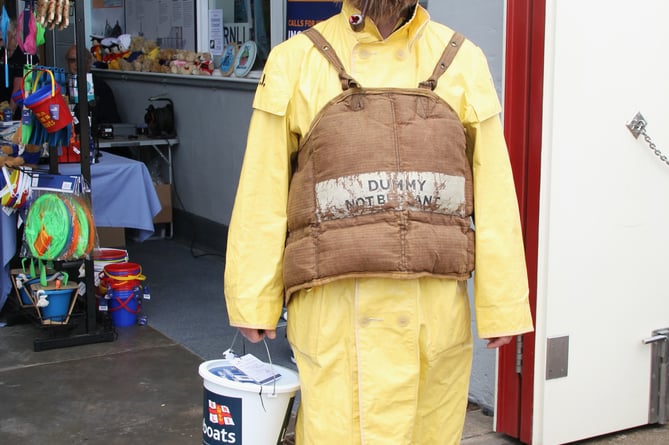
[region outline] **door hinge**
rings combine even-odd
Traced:
[[[666,424],[669,420],[669,328],[652,331],[652,336],[643,340],[643,343],[651,345],[652,349],[652,353],[650,394],[649,423],[653,423]]]

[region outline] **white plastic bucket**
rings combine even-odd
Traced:
[[[220,377],[211,371],[216,368],[231,363],[226,360],[210,360],[199,365],[199,374],[204,379],[203,440],[203,445],[221,445],[225,444],[246,445],[273,445],[282,443],[290,417],[296,393],[300,386],[298,374],[294,371],[284,367],[273,365],[274,371],[282,375],[277,380],[263,385],[233,381],[225,377]]]

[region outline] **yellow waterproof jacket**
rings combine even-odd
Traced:
[[[291,173],[291,158],[295,155],[300,139],[307,133],[314,118],[324,105],[343,91],[336,72],[305,35],[297,35],[272,50],[259,83],[254,102],[245,156],[229,229],[225,276],[225,295],[231,326],[274,329],[284,302],[282,267],[286,233],[288,187]],[[441,77],[435,90],[458,114],[467,132],[468,151],[472,154],[476,239],[476,264],[474,278],[475,306],[479,336],[484,338],[519,334],[533,329],[528,302],[528,288],[518,208],[508,154],[499,117],[500,107],[485,56],[472,42],[466,41],[445,75]],[[449,28],[431,21],[426,10],[418,6],[413,17],[386,39],[382,39],[373,23],[368,20],[362,32],[356,33],[349,28],[348,17],[357,11],[344,1],[343,12],[315,26],[333,47],[346,69],[362,86],[412,88],[428,78],[453,33]],[[456,293],[457,281],[444,279],[440,292]],[[325,286],[338,286],[336,281]]]

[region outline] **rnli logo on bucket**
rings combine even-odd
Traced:
[[[209,408],[209,421],[213,424],[234,426],[235,424],[229,409],[227,406],[219,404],[213,401],[209,400],[208,402]]]
[[[203,421],[202,425],[203,431],[203,444],[208,445],[231,444],[242,444],[242,399],[223,396],[209,391],[205,389],[204,396],[204,400]]]

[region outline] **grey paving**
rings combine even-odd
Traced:
[[[32,353],[32,340],[42,333],[32,325],[24,324],[0,329],[0,444],[107,444],[111,445],[144,444],[181,444],[198,443],[201,439],[202,383],[196,371],[201,359],[152,328],[146,327],[121,328],[117,341]]]

